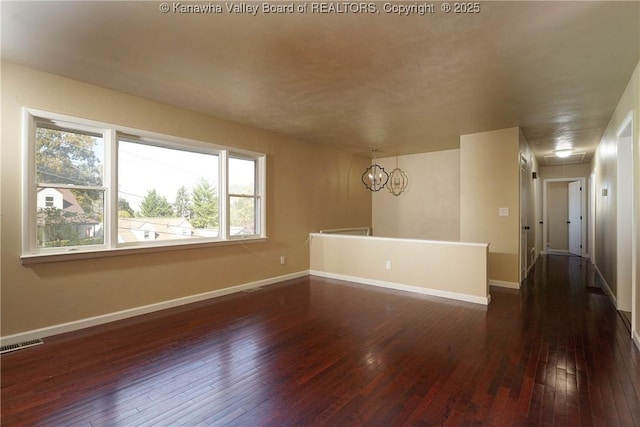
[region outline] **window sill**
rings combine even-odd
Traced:
[[[208,247],[213,247],[235,245],[249,243],[260,243],[269,240],[265,237],[253,237],[251,238],[226,240],[222,241],[213,241],[166,245],[125,247],[85,251],[76,251],[64,253],[46,253],[22,255],[21,260],[22,265],[26,265],[68,261],[103,258],[119,256],[175,251]]]

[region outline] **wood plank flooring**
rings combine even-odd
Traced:
[[[250,294],[238,294],[46,339],[45,344],[1,356],[1,420],[3,426],[132,426],[137,425],[294,426],[333,425],[402,426],[523,426],[528,425],[569,426],[640,426],[640,355],[608,297],[592,290],[599,284],[589,263],[577,257],[549,256],[541,258],[520,292],[493,288],[490,307],[312,277],[278,284]]]

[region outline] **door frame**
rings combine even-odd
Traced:
[[[585,247],[587,242],[583,241],[581,229],[583,223],[586,219],[586,216],[583,211],[582,202],[584,198],[583,192],[586,192],[583,183],[579,181],[572,181],[567,184],[568,194],[568,249],[570,254],[583,256]],[[574,251],[572,247],[573,241],[572,237],[576,238],[580,237],[579,246]],[[575,226],[572,214],[580,217],[576,219],[580,221],[578,229]],[[577,203],[577,210],[574,202],[574,196],[578,196]],[[577,195],[575,193],[575,187],[579,187]]]
[[[634,156],[633,149],[633,115],[630,111],[620,125],[616,133],[617,162],[616,173],[617,184],[616,205],[616,289],[616,309],[633,313],[635,305],[633,272],[634,268],[635,250],[632,237],[635,236],[634,211],[634,193],[633,185],[634,167],[633,160]],[[626,179],[628,174],[632,179]]]
[[[581,242],[582,240],[581,256],[584,257],[586,253],[586,245],[587,221],[585,218],[587,212],[586,207],[586,199],[585,195],[587,192],[586,181],[585,177],[575,177],[571,178],[549,178],[543,180],[543,192],[542,209],[543,245],[542,252],[549,255],[548,248],[548,184],[552,182],[571,182],[580,181],[582,187],[581,198],[581,211],[582,215],[581,228]]]
[[[595,167],[589,176],[589,181],[588,220],[588,251],[586,256],[590,259],[591,263],[595,265],[596,263],[595,234],[596,205],[596,170]]]
[[[528,184],[527,180],[529,172],[528,163],[526,157],[522,154],[520,155],[519,170],[520,180],[519,197],[519,211],[520,215],[519,222],[520,226],[519,239],[519,279],[521,283],[527,276],[529,267],[528,262],[529,253],[527,253],[528,245],[528,238],[529,230],[524,228],[530,226],[527,221],[528,217],[528,199],[527,188]]]

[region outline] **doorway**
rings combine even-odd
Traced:
[[[617,249],[616,272],[617,306],[618,310],[628,313],[629,318],[632,311],[632,262],[633,256],[632,252],[633,220],[633,185],[632,181],[633,171],[632,117],[630,113],[620,127],[616,135],[617,139],[617,180],[618,190],[616,195],[617,201]]]
[[[530,228],[528,222],[528,206],[527,181],[528,177],[527,162],[524,156],[520,155],[520,227],[520,283],[526,278],[528,269],[528,256],[527,252],[528,244],[528,232]]]
[[[584,256],[586,239],[586,221],[583,220],[586,209],[585,204],[586,200],[585,193],[585,177],[569,178],[545,179],[543,185],[543,238],[544,252],[548,254],[560,254]]]

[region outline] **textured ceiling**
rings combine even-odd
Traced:
[[[374,2],[377,13],[313,13],[310,1],[306,13],[228,13],[229,2],[168,2],[169,13],[160,12],[161,2],[16,2],[2,1],[2,58],[35,68],[310,141],[340,146],[355,152],[367,152],[374,147],[381,151],[380,156],[458,148],[460,135],[520,125],[540,161],[559,144],[570,144],[589,160],[640,57],[640,1],[613,2],[582,1],[480,2],[480,13],[442,13],[440,2],[434,2],[434,13],[405,16],[385,12],[385,2]],[[174,5],[221,5],[223,13],[181,13]],[[393,1],[396,6],[422,3]],[[242,4],[262,7],[262,2],[246,2]]]

